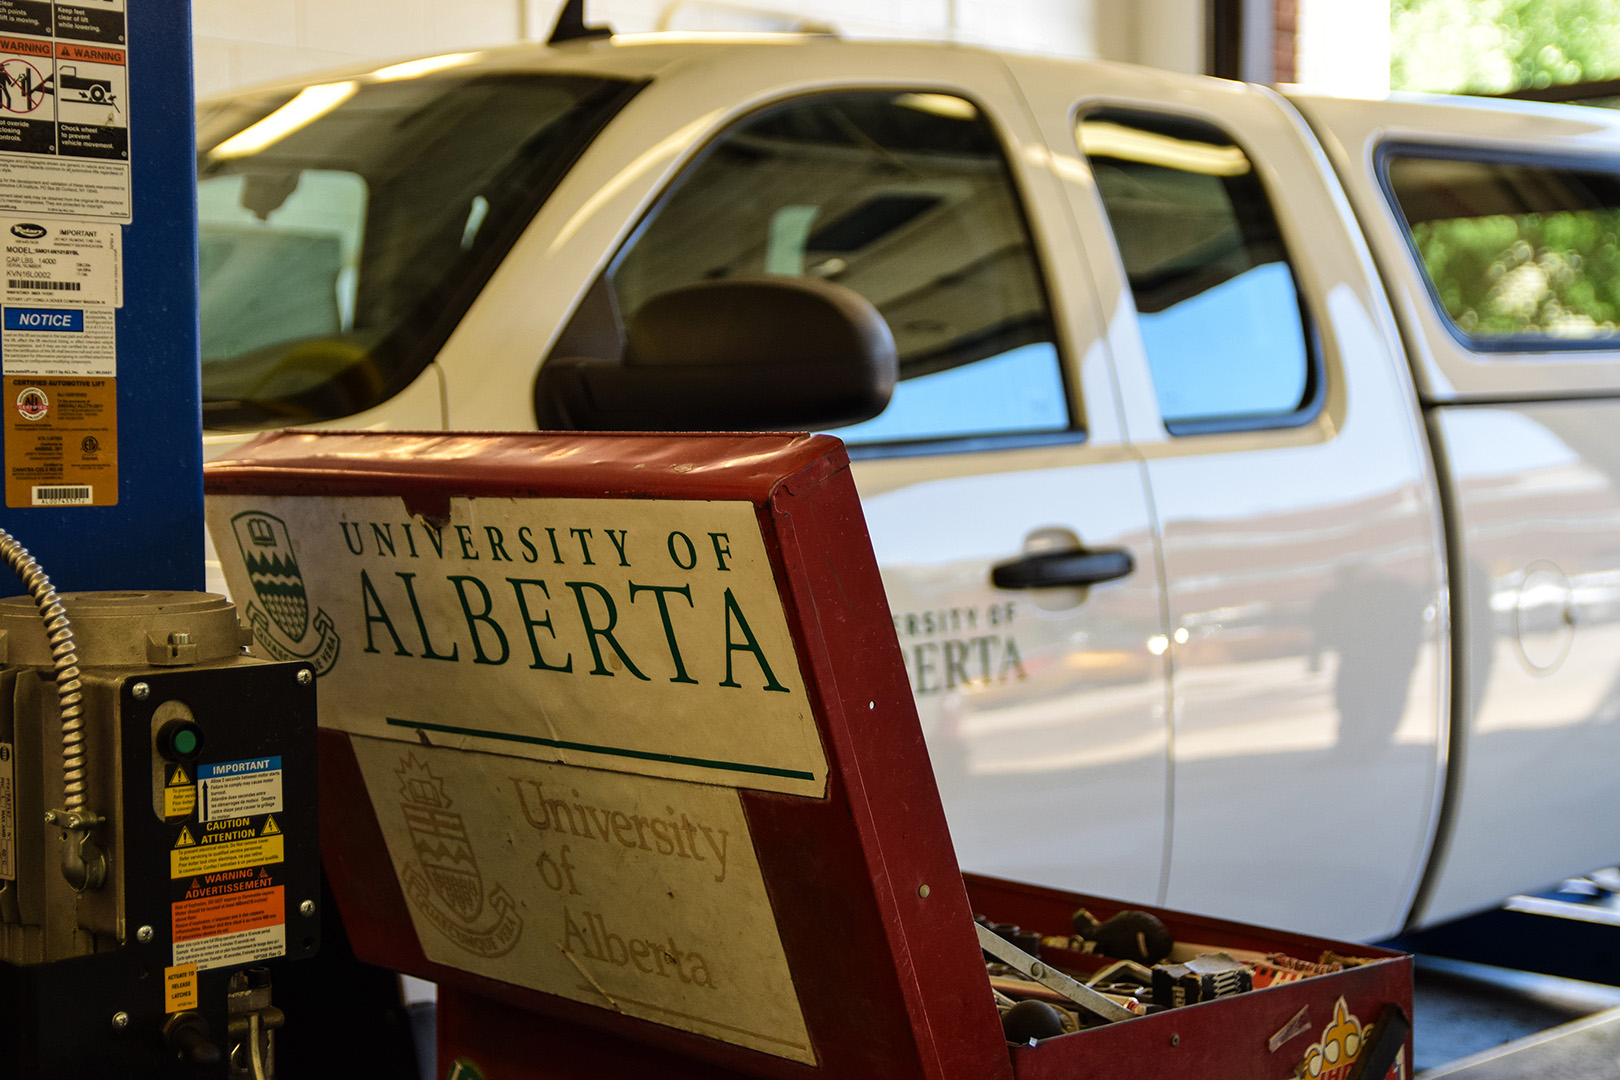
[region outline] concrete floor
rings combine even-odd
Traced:
[[[1416,963],[1414,1009],[1414,1069],[1418,1076],[1444,1069],[1517,1041],[1620,1007],[1620,988],[1514,971],[1466,962],[1419,956]],[[1620,1078],[1620,1060],[1608,1075]]]

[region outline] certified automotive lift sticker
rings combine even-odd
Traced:
[[[6,506],[13,508],[51,506],[112,506],[118,502],[118,477],[115,380],[103,378],[6,377],[0,383],[0,405],[4,406],[3,434]]]
[[[819,798],[825,791],[826,762],[757,518],[752,503],[646,499],[464,498],[451,500],[448,521],[432,522],[406,512],[398,498],[223,496],[208,499],[209,524],[231,590],[273,649],[330,660],[321,681],[321,725],[416,746],[441,745],[636,774]]]
[[[808,1064],[816,1062],[737,790],[730,788],[363,737],[351,741],[425,956],[437,963]]]

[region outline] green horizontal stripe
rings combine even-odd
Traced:
[[[391,726],[463,735],[613,756],[726,771],[813,781],[816,777],[810,772],[737,762],[720,761],[575,742],[502,732],[386,717],[386,723]]]

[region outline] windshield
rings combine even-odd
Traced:
[[[267,427],[343,417],[376,405],[405,387],[430,361],[509,247],[588,142],[638,87],[627,82],[582,76],[438,75],[413,79],[335,82],[272,95],[244,96],[198,107],[198,147],[203,399],[205,426],[216,429]]]

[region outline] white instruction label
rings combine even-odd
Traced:
[[[7,306],[47,303],[122,306],[122,283],[119,226],[85,221],[73,222],[0,217],[0,238],[4,243],[4,273],[0,295]]]
[[[0,879],[16,881],[16,820],[13,745],[9,742],[0,742]]]
[[[273,756],[264,758],[197,766],[199,819],[206,822],[252,815],[277,813],[283,811],[281,756]]]

